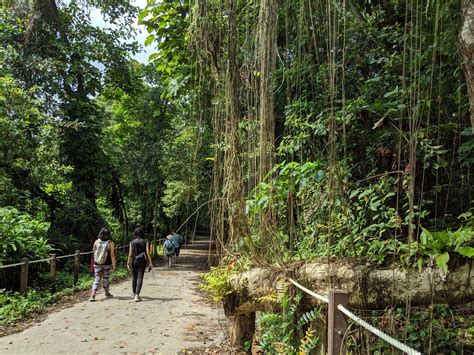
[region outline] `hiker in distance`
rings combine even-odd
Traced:
[[[167,265],[169,269],[171,267],[172,259],[175,253],[174,245],[172,241],[172,235],[168,235],[165,240],[163,246],[163,250],[164,254],[167,258]]]
[[[115,245],[111,238],[111,234],[108,228],[103,227],[99,232],[98,237],[93,246],[94,273],[95,277],[92,288],[90,299],[91,302],[95,301],[96,294],[98,289],[101,277],[102,277],[103,286],[106,297],[112,297],[112,295],[109,291],[109,282],[110,270],[114,271],[116,267],[116,262]]]
[[[178,263],[178,259],[180,252],[181,246],[183,241],[183,237],[179,234],[173,229],[172,228],[171,238],[174,248],[174,253],[175,257],[174,260],[176,264]]]
[[[147,239],[144,239],[144,232],[141,227],[137,227],[134,231],[133,235],[134,239],[129,246],[129,251],[127,265],[128,270],[132,272],[132,284],[133,298],[135,302],[141,301],[140,295],[145,271],[148,264],[148,271],[151,271],[153,267],[152,261],[150,255],[149,243]]]

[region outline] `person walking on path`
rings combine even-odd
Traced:
[[[167,258],[167,265],[169,269],[171,267],[172,259],[175,253],[175,251],[174,246],[172,240],[172,235],[168,235],[165,240],[163,246],[163,250],[164,254]]]
[[[129,246],[129,251],[127,265],[128,270],[132,272],[132,288],[134,301],[137,302],[141,301],[140,294],[143,282],[144,275],[147,265],[149,272],[153,268],[148,240],[143,239],[144,233],[142,228],[138,227],[133,232],[134,239]]]
[[[103,286],[106,297],[112,297],[112,295],[109,291],[109,281],[110,271],[114,271],[116,267],[116,262],[115,245],[111,238],[111,234],[108,228],[102,228],[99,233],[98,237],[93,246],[94,273],[95,277],[92,287],[90,300],[91,302],[95,301],[96,293],[102,276]]]
[[[175,261],[176,265],[178,263],[178,259],[180,252],[181,246],[183,242],[183,237],[179,234],[173,229],[171,235],[172,236],[171,238],[174,248],[175,254],[174,252],[175,257]]]

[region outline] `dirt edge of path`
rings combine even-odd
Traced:
[[[71,307],[78,303],[85,301],[90,295],[91,290],[87,289],[88,290],[79,290],[70,295],[64,295],[54,303],[40,310],[34,311],[23,318],[10,325],[0,325],[0,338],[6,336],[24,331],[28,328],[45,320],[49,314]],[[112,285],[121,283],[131,278],[129,275],[114,279],[111,283]]]

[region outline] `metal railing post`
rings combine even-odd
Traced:
[[[348,293],[344,291],[336,290],[329,291],[328,321],[328,355],[334,355],[345,354],[343,340],[347,327],[347,321],[345,315],[338,310],[337,306],[342,304],[345,308],[348,303]]]

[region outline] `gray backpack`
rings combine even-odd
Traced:
[[[109,251],[109,240],[105,241],[103,241],[99,239],[96,243],[95,245],[94,256],[94,262],[100,265],[104,265],[107,260],[108,255]]]

